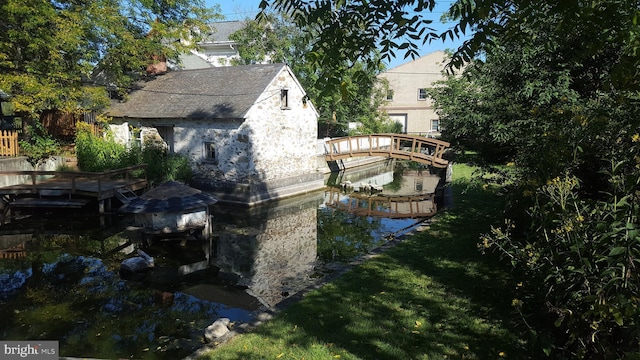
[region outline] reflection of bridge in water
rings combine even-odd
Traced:
[[[446,168],[448,165],[448,161],[443,159],[444,151],[451,145],[447,142],[432,138],[428,138],[421,136],[402,134],[370,134],[345,137],[327,140],[325,144],[325,157],[327,161],[334,161],[352,157],[369,156],[382,156],[399,159],[415,161],[431,166],[439,168]]]
[[[325,204],[329,207],[354,214],[360,216],[368,216],[389,218],[393,219],[408,218],[425,218],[434,216],[437,211],[437,206],[435,200],[435,194],[431,194],[403,196],[368,195],[360,193],[351,193],[346,200],[341,197],[342,194],[339,188],[329,188]]]

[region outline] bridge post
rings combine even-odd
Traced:
[[[410,160],[414,161],[412,160],[414,160],[414,156],[416,145],[416,139],[414,138],[412,142],[411,149],[411,151]]]

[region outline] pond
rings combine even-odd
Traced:
[[[236,324],[249,321],[260,311],[275,306],[332,273],[335,264],[347,263],[398,235],[414,228],[433,215],[443,202],[442,180],[439,174],[426,169],[411,169],[406,164],[385,163],[362,169],[330,174],[325,190],[251,208],[212,206],[213,236],[204,240],[191,237],[156,238],[147,244],[133,227],[130,216],[115,214],[99,216],[85,213],[54,212],[18,213],[0,227],[0,338],[4,340],[59,340],[61,356],[101,358],[173,359],[186,357],[203,345],[205,328],[219,318],[227,317]],[[119,272],[121,262],[134,256],[139,248],[153,258],[155,266],[151,270],[125,279]]]

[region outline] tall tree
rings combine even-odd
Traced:
[[[127,89],[133,81],[144,75],[146,68],[154,58],[177,58],[178,53],[193,45],[171,41],[171,39],[198,39],[200,33],[205,33],[206,23],[217,15],[215,9],[206,9],[202,1],[180,0],[106,0],[86,1],[65,0],[2,0],[0,7],[0,89],[10,95],[16,111],[27,117],[35,117],[45,109],[63,109],[69,111],[104,107],[108,102],[106,88]],[[102,83],[91,83],[99,73]]]
[[[379,54],[381,49],[383,58],[395,55],[395,51],[404,50],[409,55],[417,56],[416,33],[422,34],[431,30],[427,25],[431,22],[409,14],[405,9],[407,1],[331,1],[263,0],[260,5],[261,9],[271,9],[288,14],[296,26],[304,29],[305,41],[310,47],[308,58],[319,71],[317,81],[326,92],[345,92],[343,79],[347,76],[348,70],[356,61],[364,63],[368,68],[375,68],[381,60]],[[417,11],[429,10],[434,6],[433,2],[417,1]],[[399,44],[397,39],[403,39],[408,37],[414,40]],[[267,13],[263,12],[258,17],[258,20]]]
[[[585,44],[584,50],[590,51],[610,41],[623,44],[628,57],[617,66],[616,75],[618,81],[632,81],[637,71],[640,37],[638,15],[628,11],[629,7],[638,9],[637,2],[629,0],[610,0],[559,2],[542,6],[537,2],[526,0],[457,0],[451,4],[446,16],[456,24],[443,32],[438,32],[431,26],[435,19],[431,13],[438,0],[403,0],[381,1],[357,0],[346,1],[308,0],[262,0],[259,7],[264,10],[258,17],[264,16],[266,8],[289,14],[297,26],[304,28],[317,66],[323,70],[321,79],[334,88],[342,73],[341,67],[335,65],[357,59],[368,62],[378,61],[371,55],[380,50],[383,60],[400,55],[406,57],[417,57],[419,44],[456,38],[463,34],[471,34],[470,38],[454,51],[448,64],[449,69],[461,68],[464,64],[491,47],[496,37],[525,40],[532,35],[519,27],[526,23],[534,26],[547,17],[562,19],[553,33],[560,35],[570,33],[577,27],[583,30],[594,24],[593,29],[607,28],[610,23],[619,30],[625,27],[628,31],[605,32],[594,38],[591,45]]]
[[[451,79],[432,93],[440,109],[447,135],[483,150],[502,143],[507,146],[516,165],[507,227],[496,229],[483,240],[483,247],[494,249],[509,259],[524,279],[515,304],[531,334],[533,348],[554,358],[620,358],[636,355],[640,332],[637,320],[640,313],[637,298],[640,287],[640,273],[635,263],[640,254],[638,230],[640,170],[640,107],[637,102],[638,94],[636,44],[638,3],[631,1],[597,1],[563,5],[537,4],[534,9],[522,3],[509,22],[510,31],[494,37],[483,59],[468,67],[462,78]]]

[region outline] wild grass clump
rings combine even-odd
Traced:
[[[188,182],[193,175],[188,159],[180,154],[169,154],[165,148],[151,144],[147,144],[143,147],[133,145],[129,148],[115,141],[112,134],[107,132],[105,136],[98,136],[92,133],[91,128],[82,124],[78,124],[76,139],[76,154],[78,161],[78,166],[82,171],[99,172],[138,165],[146,164],[146,177],[152,185],[168,180],[174,180]]]

